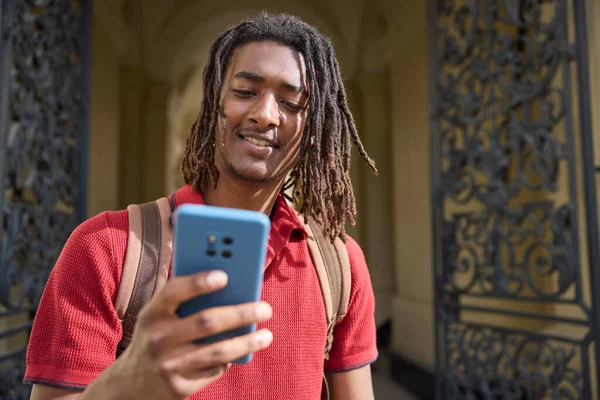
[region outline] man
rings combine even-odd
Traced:
[[[359,139],[347,102],[339,68],[331,42],[315,29],[294,16],[261,14],[226,31],[213,44],[204,74],[204,96],[201,111],[191,130],[181,167],[186,185],[171,196],[177,206],[188,202],[263,211],[272,221],[261,302],[206,310],[181,320],[174,312],[182,301],[223,288],[228,278],[218,271],[170,279],[141,311],[131,344],[119,358],[114,355],[123,330],[114,306],[127,245],[128,211],[106,212],[83,223],[70,237],[49,279],[35,320],[28,351],[25,381],[33,384],[32,399],[315,399],[320,397],[322,371],[326,372],[334,400],[365,400],[373,398],[369,364],[376,358],[373,290],[364,258],[357,243],[345,235],[344,224],[354,222],[355,204],[349,173],[352,141],[368,164],[375,170]],[[326,329],[319,282],[307,248],[304,229],[282,194],[292,187],[294,201],[302,204],[301,213],[312,215],[331,239],[339,236],[345,239],[352,273],[352,285],[347,315],[337,324],[329,360],[322,358]],[[208,345],[194,345],[191,340],[257,322],[257,332]],[[256,353],[249,364],[232,366],[230,362],[250,352]]]

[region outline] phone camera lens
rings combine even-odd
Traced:
[[[233,243],[233,239],[230,237],[225,237],[223,240],[224,243],[228,245],[231,245]]]
[[[206,252],[207,255],[210,256],[214,256],[216,255],[216,251],[213,249],[207,249]]]
[[[229,258],[233,255],[232,254],[230,251],[226,250],[222,252],[222,256],[225,258]]]

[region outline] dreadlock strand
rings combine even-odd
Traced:
[[[319,60],[316,64],[320,67],[316,72],[318,83],[318,91],[315,97],[317,102],[323,105],[317,114],[316,139],[319,144],[315,150],[320,162],[312,163],[313,173],[318,178],[313,181],[320,188],[315,192],[321,194],[316,200],[316,210],[318,218],[325,231],[329,233],[332,238],[338,235],[340,230],[335,223],[335,207],[340,205],[335,196],[335,187],[338,183],[335,165],[335,141],[338,135],[323,135],[324,132],[340,132],[335,127],[335,105],[328,100],[331,94],[330,71],[321,67],[329,64],[323,57],[327,53],[322,41],[317,39],[313,47],[314,57]],[[319,163],[328,165],[324,172],[319,169]]]

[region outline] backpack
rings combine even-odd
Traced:
[[[145,204],[128,206],[129,222],[129,233],[121,280],[115,304],[115,308],[122,323],[123,335],[117,349],[117,357],[125,350],[132,338],[137,317],[143,306],[148,303],[154,293],[164,285],[168,278],[172,256],[173,237],[171,215],[175,208],[174,194]],[[326,312],[327,338],[324,347],[324,358],[328,360],[333,341],[334,326],[345,316],[348,306],[351,284],[351,275],[348,254],[344,243],[338,237],[333,243],[324,235],[321,226],[312,218],[298,215],[307,233],[307,243],[319,280]],[[329,399],[329,389],[325,377],[323,381],[322,398]],[[139,268],[142,264],[146,268]]]

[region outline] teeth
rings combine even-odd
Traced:
[[[251,137],[244,137],[244,139],[254,144],[259,146],[272,147],[268,142],[261,140],[255,139]]]

